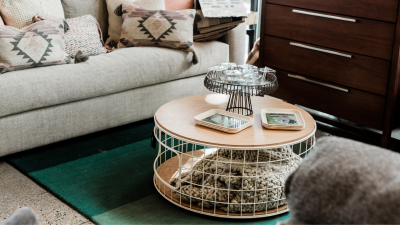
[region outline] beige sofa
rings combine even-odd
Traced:
[[[245,24],[238,26],[219,41],[195,43],[196,52],[200,62],[196,65],[191,65],[188,61],[188,53],[181,51],[154,47],[118,49],[110,53],[91,57],[89,61],[79,64],[52,66],[12,72],[0,75],[0,157],[67,139],[110,128],[119,126],[152,117],[158,108],[163,104],[174,99],[194,95],[209,93],[203,85],[204,76],[208,68],[220,63],[229,61],[239,63],[244,63],[245,33]],[[104,0],[62,0],[66,18],[70,18],[88,14],[95,15],[102,28],[104,34],[107,30],[107,12]]]

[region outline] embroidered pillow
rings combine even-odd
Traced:
[[[91,15],[87,15],[83,16],[69,19],[66,20],[69,26],[69,31],[65,33],[64,37],[66,46],[66,51],[72,58],[79,51],[86,55],[91,56],[105,53],[108,51],[105,47],[102,39],[102,35],[100,27],[96,19]]]
[[[190,9],[177,11],[159,10],[151,10],[132,4],[122,4],[120,11],[117,7],[116,13],[122,13],[123,21],[121,36],[118,44],[118,48],[142,46],[153,46],[170,48],[174,49],[178,49],[189,52],[194,52],[193,39],[193,25],[196,12],[194,9]]]
[[[114,14],[114,10],[119,6],[124,3],[129,3],[133,4],[150,9],[159,10],[164,10],[165,8],[165,4],[164,0],[106,0],[109,20],[109,24],[108,33],[109,37],[106,42],[106,44],[115,47],[118,42],[119,41],[122,27],[122,18]]]
[[[48,17],[44,20],[35,23],[27,27],[20,29],[9,26],[0,26],[0,73],[1,73],[35,67],[63,64],[68,64],[73,62],[69,56],[65,51],[64,32],[64,19]]]
[[[50,15],[56,17],[60,17],[64,18],[64,13],[62,5],[60,0],[0,0],[0,10],[4,21],[6,25],[15,27],[20,29],[24,27],[28,26],[32,24],[32,17],[38,14],[41,15]]]

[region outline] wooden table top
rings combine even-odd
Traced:
[[[250,127],[235,134],[230,134],[197,125],[194,120],[195,116],[211,109],[224,109],[225,111],[229,96],[218,94],[210,94],[208,95],[198,95],[174,100],[165,104],[159,108],[155,115],[155,120],[158,125],[167,132],[178,137],[193,141],[202,143],[206,145],[213,145],[231,147],[241,147],[245,148],[260,147],[265,147],[292,143],[308,136],[315,132],[315,121],[309,113],[298,107],[272,98],[264,97],[252,97],[253,112],[254,124]],[[262,108],[271,108],[296,109],[300,111],[305,121],[306,126],[303,130],[299,131],[269,130],[262,126],[260,114]]]

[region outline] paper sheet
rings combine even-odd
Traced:
[[[204,16],[205,17],[247,17],[247,14],[246,9],[244,5],[243,0],[199,0]]]

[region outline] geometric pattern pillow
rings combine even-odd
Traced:
[[[21,29],[32,24],[32,17],[38,14],[41,15],[50,15],[56,17],[60,17],[64,18],[64,11],[60,0],[0,0],[0,10],[4,21],[6,25],[15,27]]]
[[[66,52],[73,58],[77,52],[80,51],[84,54],[90,56],[107,53],[107,49],[105,47],[103,43],[101,30],[99,25],[95,17],[91,15],[84,15],[84,16],[68,19],[66,20],[69,26],[68,32],[66,32],[64,37],[66,46]]]
[[[35,67],[74,63],[65,51],[64,30],[64,19],[60,18],[44,17],[47,19],[34,23],[27,27],[21,29],[9,26],[0,26],[0,74],[5,72],[18,70]]]
[[[159,10],[164,10],[165,8],[165,4],[164,0],[106,0],[107,7],[108,13],[109,26],[108,27],[108,34],[109,36],[105,44],[115,47],[114,44],[116,45],[119,41],[122,27],[122,19],[121,17],[114,14],[114,10],[119,6],[124,3],[129,3],[133,4],[150,9]],[[79,0],[82,1],[86,1],[84,0]]]
[[[132,4],[122,4],[122,9],[116,9],[116,13],[122,13],[123,22],[120,40],[118,44],[118,48],[142,46],[153,46],[184,50],[188,52],[194,52],[193,37],[193,25],[196,12],[194,9],[189,9],[177,11],[161,10],[151,10]]]

